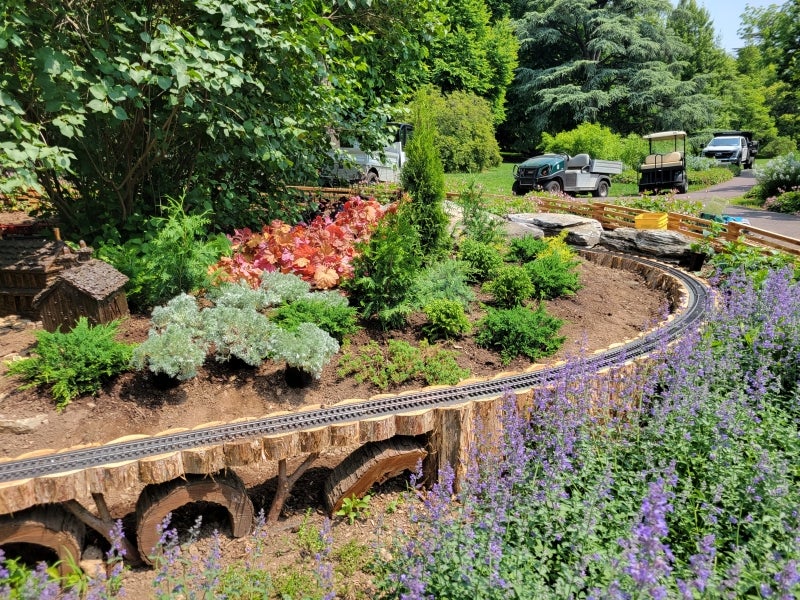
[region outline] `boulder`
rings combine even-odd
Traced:
[[[530,224],[511,221],[507,221],[502,228],[509,238],[523,237],[529,235],[537,239],[543,238],[545,235],[543,230],[535,226]]]
[[[681,233],[667,230],[645,229],[639,229],[623,227],[608,231],[604,231],[600,241],[600,245],[611,250],[622,252],[644,254],[666,259],[678,259],[682,257],[688,252],[691,240]]]
[[[17,419],[8,419],[0,418],[0,433],[9,433],[22,435],[30,433],[40,426],[48,422],[47,416],[42,414],[30,417]]]
[[[537,229],[542,231],[545,237],[558,236],[562,231],[567,230],[566,242],[571,244],[586,247],[592,247],[599,243],[603,230],[601,224],[597,220],[587,217],[569,214],[549,213],[522,213],[509,215],[507,220],[521,228]]]

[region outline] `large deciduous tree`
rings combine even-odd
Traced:
[[[771,113],[775,120],[780,135],[790,137],[800,144],[800,72],[800,0],[788,0],[781,5],[774,4],[767,7],[759,8],[748,6],[743,17],[744,25],[741,32],[748,44],[756,46],[761,52],[760,63],[762,69],[773,69],[773,77],[767,99]]]
[[[490,101],[496,124],[505,119],[505,100],[506,90],[513,78],[517,62],[517,39],[510,20],[505,16],[494,19],[486,0],[449,0],[442,9],[447,33],[432,40],[428,61],[429,81],[445,93],[456,91],[469,92]]]
[[[363,130],[364,138],[379,138],[394,103],[407,94],[415,79],[428,37],[437,26],[438,0],[407,3],[400,0],[190,0],[7,0],[0,24],[0,166],[15,174],[3,184],[6,191],[14,186],[41,185],[69,228],[96,233],[100,224],[119,225],[137,215],[156,213],[164,196],[186,193],[186,203],[214,209],[220,226],[244,225],[271,216],[261,194],[313,176],[329,149],[329,126],[351,123]]]
[[[666,21],[672,8],[667,0],[627,0],[623,1],[595,0],[519,0],[511,5],[521,42],[519,71],[509,93],[509,127],[505,127],[506,139],[518,147],[533,148],[538,144],[541,133],[570,130],[582,122],[600,122],[623,134],[631,132],[641,133],[661,129],[692,129],[710,124],[713,117],[714,100],[703,93],[703,81],[697,78],[681,79],[688,49],[669,28]]]

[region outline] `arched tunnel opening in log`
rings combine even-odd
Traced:
[[[380,484],[407,471],[413,472],[427,454],[425,440],[412,437],[397,436],[380,442],[370,442],[358,448],[333,469],[324,485],[324,498],[328,509],[332,515],[340,509],[345,498],[362,497],[376,484]]]
[[[220,506],[227,511],[230,521],[230,528],[232,537],[241,537],[249,534],[252,528],[254,511],[253,506],[243,482],[233,471],[225,471],[211,476],[187,475],[185,479],[178,479],[163,483],[148,485],[142,492],[137,502],[136,511],[137,531],[137,544],[141,558],[148,564],[152,564],[151,556],[160,539],[159,528],[168,514],[172,513],[180,508],[193,503],[207,503]]]
[[[64,576],[72,572],[73,568],[81,559],[85,530],[84,525],[71,514],[58,505],[46,505],[35,507],[15,515],[0,517],[0,546],[8,558],[20,558],[24,564],[35,564],[41,560],[50,564],[58,563],[59,573]]]

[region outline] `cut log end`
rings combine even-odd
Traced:
[[[85,529],[83,524],[71,514],[58,505],[42,505],[12,516],[7,516],[0,519],[0,546],[17,543],[33,544],[52,550],[59,559],[59,573],[63,576],[70,574],[81,558]]]
[[[152,565],[152,554],[159,541],[158,528],[168,514],[183,506],[195,502],[207,502],[219,505],[226,509],[230,517],[232,537],[241,537],[250,533],[253,522],[254,509],[243,482],[234,472],[228,471],[214,476],[190,476],[185,479],[177,479],[166,483],[148,486],[143,491],[137,503],[137,536],[138,548],[143,561]]]
[[[352,453],[332,471],[325,483],[324,496],[328,510],[333,514],[340,509],[345,498],[362,497],[375,485],[399,475],[405,471],[413,471],[417,465],[427,454],[424,443],[414,438],[397,437],[388,440],[367,443]]]

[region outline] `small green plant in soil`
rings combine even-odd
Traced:
[[[432,340],[457,338],[471,331],[471,324],[461,303],[455,300],[441,298],[432,300],[424,307],[423,311],[429,322],[424,326],[423,331]]]
[[[348,336],[358,331],[357,310],[349,306],[346,297],[333,293],[315,293],[299,299],[294,302],[280,306],[270,315],[270,319],[285,329],[292,331],[296,330],[301,323],[312,323],[328,333],[340,343]]]
[[[508,309],[489,309],[487,315],[478,325],[476,341],[479,345],[498,350],[505,365],[518,356],[524,356],[532,360],[551,355],[559,349],[565,338],[556,334],[564,322],[546,312],[544,305],[540,305],[535,311],[525,307],[516,307]]]
[[[345,343],[344,352],[339,361],[337,376],[344,378],[352,375],[359,383],[368,381],[381,390],[385,390],[413,379],[422,379],[429,385],[453,385],[469,376],[469,371],[459,367],[453,352],[431,344],[424,340],[416,347],[402,340],[389,340],[384,348],[372,339],[368,344],[362,346],[355,352],[350,350],[349,345]]]
[[[458,253],[459,258],[469,266],[468,280],[473,283],[482,283],[492,278],[503,265],[503,256],[496,246],[473,238],[468,237],[462,239],[459,244]]]
[[[360,498],[353,496],[344,498],[340,509],[336,511],[336,515],[344,517],[351,526],[356,520],[368,517],[370,513],[370,506],[371,494],[366,494]]]
[[[41,331],[36,333],[37,343],[33,351],[33,356],[8,363],[7,376],[19,376],[27,382],[20,387],[24,389],[39,386],[48,387],[58,409],[66,407],[72,399],[82,394],[97,392],[105,381],[127,370],[133,347],[114,340],[119,325],[119,321],[94,326],[90,325],[86,317],[80,317],[74,328],[65,334],[59,330],[55,332]]]
[[[506,308],[520,306],[534,295],[535,288],[528,273],[523,266],[515,265],[506,265],[497,272],[494,278],[483,285],[483,290],[493,295],[497,305]]]

